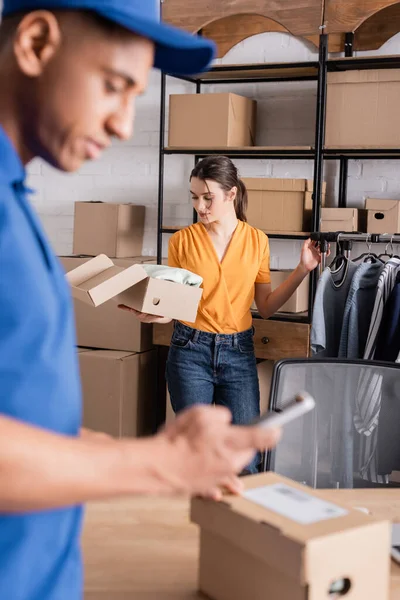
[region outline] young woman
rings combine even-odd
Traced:
[[[230,409],[234,424],[247,424],[259,415],[259,387],[254,350],[251,308],[254,299],[261,317],[269,318],[287,301],[310,271],[318,266],[320,253],[310,239],[303,245],[299,265],[282,285],[272,292],[270,280],[270,255],[268,238],[263,232],[246,223],[247,193],[244,183],[239,179],[236,167],[229,158],[222,156],[210,156],[200,161],[191,173],[190,188],[194,207],[199,217],[199,222],[174,234],[169,243],[169,266],[183,268],[203,277],[203,294],[195,323],[176,322],[167,363],[167,379],[172,405],[176,413],[195,403],[224,405]],[[168,320],[137,313],[143,322],[166,322]],[[256,463],[249,466],[249,471],[256,471]]]

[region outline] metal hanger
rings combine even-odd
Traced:
[[[332,261],[329,266],[330,270],[333,271],[340,269],[343,265],[347,263],[349,259],[348,258],[343,252],[340,243],[340,238],[342,234],[338,232],[336,241],[337,243],[337,249],[338,251],[336,255]]]
[[[385,257],[389,257],[387,258],[390,259],[394,257],[393,238],[394,236],[392,235],[390,240],[386,245],[384,253],[380,254],[378,258],[381,259]],[[391,253],[389,255],[389,246],[390,248]]]
[[[357,262],[363,259],[363,262],[369,262],[374,263],[378,261],[383,262],[376,254],[372,252],[372,247],[371,234],[368,234],[367,241],[366,239],[366,244],[369,252],[365,252],[358,257],[353,259],[353,262]]]

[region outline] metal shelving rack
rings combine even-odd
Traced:
[[[320,34],[319,53],[318,61],[314,62],[283,63],[248,65],[217,65],[208,72],[196,77],[177,77],[196,86],[196,93],[201,93],[203,85],[295,81],[317,81],[315,142],[313,147],[273,147],[217,148],[204,149],[194,148],[173,148],[165,146],[166,104],[166,89],[167,77],[162,75],[161,88],[158,207],[157,250],[157,259],[159,263],[162,258],[162,240],[164,234],[174,233],[179,228],[163,227],[164,162],[167,155],[192,155],[195,162],[205,156],[215,154],[223,154],[232,158],[245,159],[261,158],[303,160],[314,160],[314,184],[311,231],[319,233],[324,164],[326,160],[339,160],[339,182],[338,207],[347,207],[347,181],[349,160],[387,159],[400,160],[400,148],[349,148],[324,148],[326,112],[327,78],[329,72],[359,69],[381,69],[400,68],[400,56],[354,57],[353,52],[354,33],[348,33],[345,37],[345,58],[328,59],[328,34]],[[305,322],[311,322],[313,304],[319,272],[315,271],[310,278],[309,310],[307,317],[302,316],[275,315],[275,319]],[[271,239],[306,239],[309,234],[289,234],[268,234]],[[193,222],[197,219],[194,213]]]
[[[162,260],[162,245],[163,235],[173,233],[180,228],[164,227],[163,222],[164,164],[166,155],[190,155],[194,157],[195,163],[205,156],[216,154],[223,154],[232,158],[243,159],[266,158],[273,159],[312,160],[317,163],[317,154],[314,147],[261,147],[231,148],[211,148],[207,149],[191,148],[174,148],[165,146],[166,105],[166,91],[167,77],[162,74],[161,85],[159,170],[158,207],[157,250],[157,262]],[[280,63],[256,65],[234,65],[230,66],[220,65],[214,67],[208,72],[194,78],[184,77],[176,77],[196,86],[196,93],[201,93],[203,85],[219,85],[243,83],[261,83],[291,81],[315,81],[318,85],[318,89],[322,89],[319,79],[320,71],[319,62],[300,62],[296,63]],[[301,232],[297,233],[288,232],[287,234],[269,234],[270,239],[304,240],[310,235]],[[274,319],[307,322],[310,317],[277,315]],[[317,203],[313,202],[313,224],[317,220],[314,215]],[[319,164],[321,164],[321,156],[322,146],[320,142],[319,151]],[[318,99],[316,110],[318,120],[320,103]],[[193,222],[196,222],[196,215],[193,213]],[[319,179],[323,176],[321,172]]]

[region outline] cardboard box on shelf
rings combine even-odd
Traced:
[[[398,107],[400,103],[400,69],[391,69],[383,70],[374,69],[328,73],[327,98],[327,109],[325,146],[329,148],[356,148],[360,147],[369,148],[398,148],[400,144],[400,123],[398,117]]]
[[[305,202],[304,206],[305,210],[312,210],[313,201],[312,196],[314,189],[314,183],[312,179],[310,180],[306,180]],[[325,206],[326,198],[327,182],[322,182],[321,206]]]
[[[117,302],[107,302],[95,309],[88,304],[74,299],[75,316],[78,346],[125,351],[130,352],[143,352],[149,350],[153,347],[152,338],[152,325],[141,323],[134,315],[119,309]],[[90,260],[89,258],[67,257],[60,257],[60,261],[67,273]],[[114,259],[114,263],[120,267],[128,267],[139,262],[140,257],[129,259]]]
[[[70,283],[73,297],[93,307],[99,306],[112,299],[117,302],[145,313],[190,322],[195,322],[198,307],[202,294],[202,288],[195,287],[149,277],[141,265],[137,264],[125,268],[117,266],[111,259],[104,255],[100,255],[75,268],[67,274],[67,279]]]
[[[366,200],[367,218],[367,233],[400,233],[400,200],[373,199],[371,198]]]
[[[222,147],[246,147],[255,145],[256,102],[246,97],[230,93],[212,93],[208,94],[179,94],[170,96],[169,121],[169,147],[205,148]]]
[[[138,255],[142,252],[145,212],[145,207],[131,204],[121,204],[97,202],[75,202],[75,209],[73,243],[73,254],[78,255],[96,256],[103,253],[109,256],[117,258],[132,257]]]
[[[81,375],[83,396],[83,425],[90,429],[107,433],[115,437],[134,437],[148,435],[152,432],[152,415],[154,411],[156,356],[155,350],[142,353],[130,353],[107,350],[88,350],[79,353],[79,359]]]
[[[310,200],[313,189],[313,184],[312,180],[300,179],[248,178],[242,178],[248,191],[248,205],[247,216],[249,224],[270,233],[279,232],[303,232],[305,209]],[[323,194],[325,194],[326,186],[324,183]]]
[[[304,207],[305,211],[311,211],[313,206],[313,202],[312,193],[311,191],[307,191],[305,192],[305,196]],[[321,197],[321,206],[325,208],[326,202],[326,193],[324,192]]]
[[[245,490],[241,496],[225,496],[222,502],[199,499],[191,500],[191,520],[200,527],[200,553],[199,590],[212,600],[242,600],[246,598],[267,598],[283,600],[319,600],[332,597],[333,583],[350,593],[352,600],[363,600],[369,598],[388,600],[390,575],[390,524],[351,508],[330,503],[321,498],[318,492],[273,473],[266,473],[243,478]]]
[[[294,293],[278,312],[291,313],[300,313],[308,311],[309,286],[309,277],[306,277]],[[271,286],[273,290],[280,286],[289,276],[292,272],[292,270],[271,270]],[[255,302],[253,302],[252,309],[256,310]]]
[[[366,230],[366,212],[367,211],[353,208],[322,208],[321,213],[321,225],[320,230],[323,232],[334,232],[338,231],[353,232],[360,231],[362,232]]]

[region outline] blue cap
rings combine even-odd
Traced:
[[[160,22],[160,5],[158,0],[4,0],[3,7],[3,17],[22,12],[44,9],[53,10],[61,9],[66,10],[85,10],[92,11],[109,20],[135,33],[153,41],[156,46],[155,67],[169,74],[184,75],[191,75],[206,70],[215,55],[215,46],[213,42],[188,33]]]

